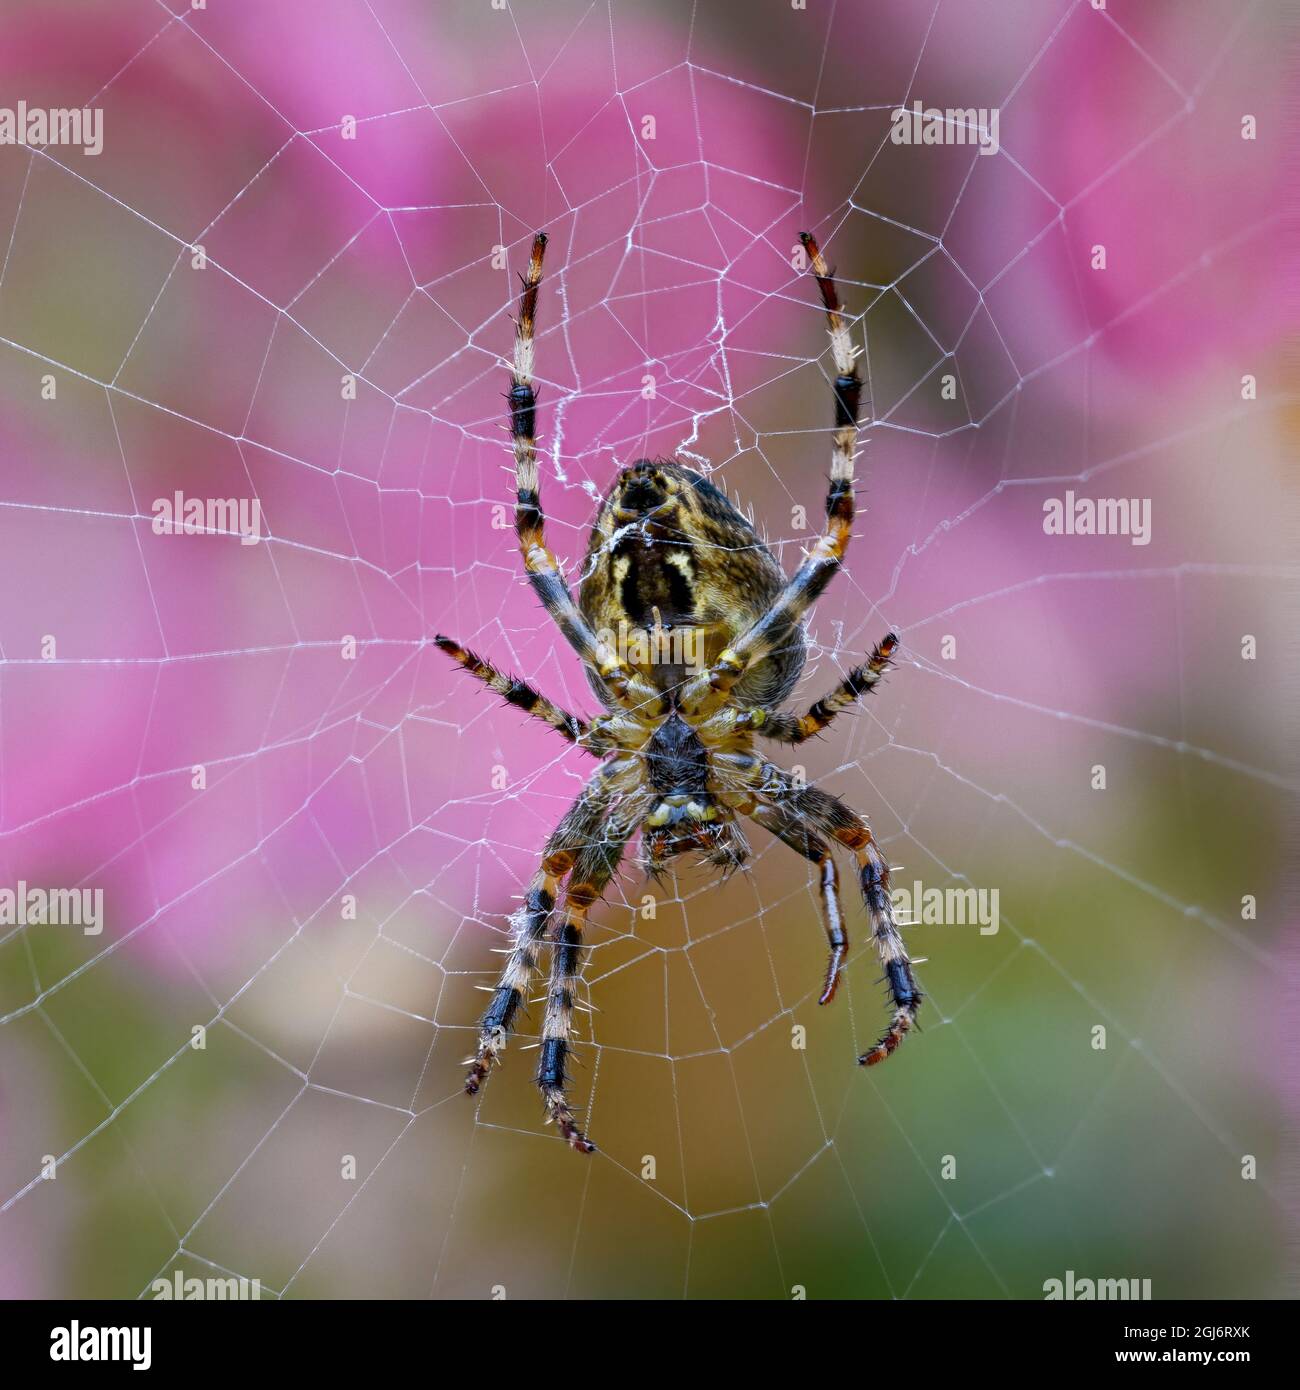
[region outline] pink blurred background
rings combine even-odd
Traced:
[[[276,3],[11,5],[0,55],[3,90],[33,105],[102,107],[105,150],[0,148],[0,545],[0,881],[103,888],[108,921],[98,938],[48,926],[0,930],[0,1291],[135,1296],[161,1271],[236,1271],[288,1295],[599,1296],[1032,1296],[1064,1269],[1155,1278],[1159,1296],[1273,1294],[1282,1280],[1278,1063],[1288,1035],[1276,973],[1288,799],[1286,657],[1293,622],[1294,414],[1283,352],[1294,260],[1282,224],[1283,78],[1274,10],[1216,2],[752,5]],[[866,345],[872,412],[849,565],[813,615],[805,703],[892,626],[905,659],[869,709],[806,755],[808,770],[868,814],[905,882],[998,887],[1001,931],[917,926],[928,1028],[877,1076],[851,1064],[883,1015],[870,956],[855,956],[848,999],[813,1009],[823,946],[806,865],[777,846],[723,890],[689,870],[648,919],[631,869],[599,913],[588,969],[594,1041],[578,1083],[601,1154],[584,1166],[544,1130],[522,1050],[476,1104],[459,1095],[460,1068],[516,895],[590,763],[456,677],[429,639],[447,631],[583,713],[593,709],[583,674],[522,583],[512,531],[493,516],[511,497],[502,397],[514,278],[535,228],[551,233],[538,339],[544,496],[553,548],[575,569],[596,502],[621,462],[650,453],[690,459],[753,511],[790,567],[819,517],[830,442],[824,323],[792,254],[805,226],[821,238]],[[891,144],[890,110],[911,103],[1000,108],[1000,152]],[[1043,534],[1043,502],[1066,492],[1149,500],[1152,541]],[[259,499],[267,539],[153,534],[152,502],[173,495]]]

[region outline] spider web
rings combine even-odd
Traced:
[[[141,4],[21,15],[14,73],[30,103],[103,107],[104,155],[57,147],[0,150],[0,349],[7,409],[0,687],[2,882],[104,889],[104,932],[14,925],[0,939],[5,1293],[140,1295],[171,1274],[258,1278],[264,1296],[1040,1297],[1049,1277],[1151,1277],[1158,1296],[1276,1293],[1283,1277],[1286,1001],[1277,948],[1286,910],[1288,600],[1281,335],[1277,28],[1267,5],[903,4],[718,7],[573,4]],[[463,1067],[521,888],[592,763],[456,677],[430,639],[445,631],[582,714],[594,709],[579,663],[545,621],[518,572],[502,401],[514,275],[536,226],[551,233],[538,343],[543,494],[550,543],[574,577],[595,502],[627,459],[676,454],[750,509],[787,570],[817,532],[831,441],[825,322],[793,248],[806,225],[835,263],[869,386],[855,544],[809,623],[810,657],[794,705],[805,707],[892,627],[904,641],[898,668],[860,712],[783,758],[869,815],[901,887],[998,890],[998,930],[921,921],[907,931],[926,997],[922,1033],[869,1074],[852,1065],[887,1017],[859,905],[844,893],[855,946],[839,999],[817,1010],[824,946],[809,866],[755,828],[752,867],[723,884],[690,867],[661,887],[626,866],[592,917],[574,1095],[600,1153],[579,1160],[540,1122],[532,1014],[479,1100],[461,1095]],[[890,111],[909,103],[1001,111],[999,151],[892,144]],[[264,537],[154,534],[152,503],[174,495],[259,499]],[[1045,534],[1043,502],[1066,495],[1147,499],[1151,538]],[[62,55],[39,81],[36,52]]]

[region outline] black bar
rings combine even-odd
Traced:
[[[36,1372],[44,1385],[82,1367],[92,1379],[110,1370],[132,1374],[131,1360],[89,1360],[88,1350],[128,1345],[125,1339],[104,1339],[99,1329],[135,1329],[138,1351],[148,1330],[148,1373],[234,1386],[251,1371],[301,1375],[327,1371],[331,1382],[393,1368],[416,1372],[416,1357],[436,1383],[467,1357],[499,1347],[499,1330],[513,1319],[508,1286],[483,1291],[482,1302],[506,1304],[474,1312],[465,1302],[348,1301],[344,1304],[268,1298],[244,1301],[11,1302],[0,1304],[7,1384],[26,1385],[21,1372]],[[936,1384],[939,1375],[1013,1376],[1047,1386],[1076,1380],[1080,1373],[1105,1372],[1121,1385],[1133,1368],[1148,1364],[1232,1371],[1289,1364],[1295,1339],[1295,1305],[1283,1302],[1046,1301],[861,1303],[853,1320],[888,1346],[908,1348],[909,1378]],[[777,1322],[772,1303],[719,1306],[657,1304],[652,1336],[643,1311],[634,1304],[603,1303],[598,1314],[603,1347],[588,1367],[589,1379],[619,1377],[627,1368],[610,1358],[612,1348],[635,1346],[636,1369],[643,1374],[660,1356],[666,1369],[680,1368],[680,1350],[666,1333],[663,1318],[680,1318],[699,1329],[696,1364],[725,1356],[730,1381],[748,1364],[769,1372],[774,1357],[788,1357],[793,1373],[817,1374],[818,1356],[808,1351],[844,1333],[844,1303],[827,1300],[819,1311],[814,1291],[794,1288],[787,1322]],[[53,1359],[51,1350],[68,1348],[74,1324],[78,1334],[77,1362]],[[627,1316],[629,1341],[611,1339],[609,1321]],[[519,1332],[541,1328],[534,1310],[523,1312]],[[565,1318],[576,1337],[583,1323],[576,1309]]]

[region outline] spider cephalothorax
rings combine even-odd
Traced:
[[[750,850],[739,822],[744,817],[766,829],[817,866],[830,957],[819,1003],[833,998],[848,947],[831,844],[851,850],[893,1008],[890,1026],[859,1062],[869,1066],[889,1056],[913,1026],[921,998],[891,907],[888,867],[864,818],[826,791],[801,783],[756,751],[755,737],[793,745],[815,736],[880,680],[898,644],[893,633],[802,717],[775,709],[797,682],[806,652],[801,620],[840,566],[854,521],[853,470],[861,389],[857,357],[830,273],[812,236],[801,236],[827,312],[834,366],[834,431],[826,529],[789,580],[753,527],[713,483],[675,460],[638,460],[619,474],[595,517],[577,603],[544,539],[535,444],[534,325],[546,236],[536,235],[520,301],[509,409],[516,465],[516,524],[527,578],[578,656],[606,713],[587,723],[446,637],[435,639],[440,647],[493,690],[603,761],[551,836],[514,924],[514,945],[483,1022],[465,1088],[476,1094],[504,1045],[523,1001],[564,882],[564,910],[551,935],[551,969],[537,1075],[549,1117],[577,1150],[593,1151],[566,1098],[566,1068],[585,916],[615,874],[629,840],[640,831],[643,864],[657,875],[675,855],[693,851],[724,871],[741,864]]]

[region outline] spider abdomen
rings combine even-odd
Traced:
[[[589,625],[659,690],[670,690],[717,659],[730,643],[770,609],[786,582],[780,567],[754,528],[722,492],[699,473],[673,460],[640,460],[621,472],[604,499],[590,536],[578,604]],[[803,634],[797,623],[763,660],[756,661],[736,685],[733,698],[741,705],[771,705],[785,698],[798,678],[804,659]],[[607,692],[593,679],[593,689],[608,704]]]

